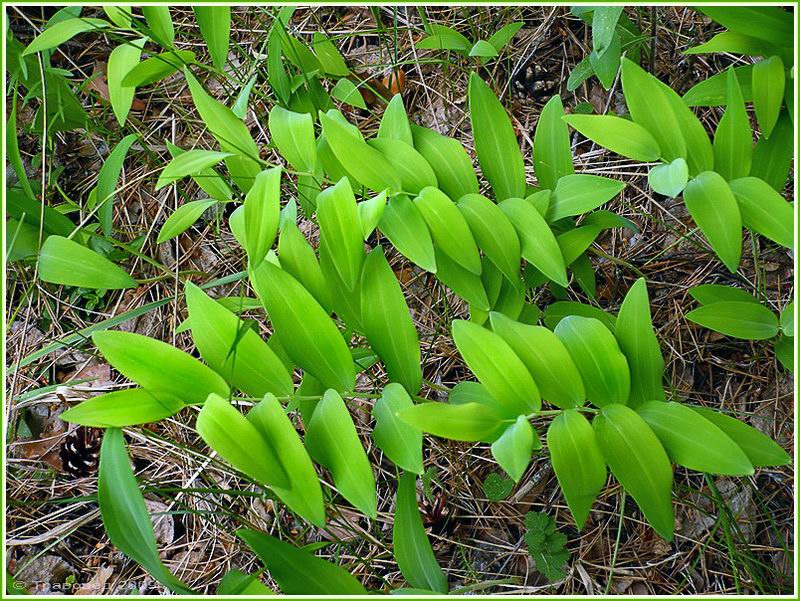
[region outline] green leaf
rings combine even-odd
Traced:
[[[542,407],[538,388],[525,365],[506,342],[498,335],[473,323],[462,320],[453,320],[452,330],[454,342],[467,365],[486,388],[489,393],[497,402],[497,408],[504,416],[516,418],[520,414],[526,415],[531,412],[538,412]]]
[[[109,100],[114,114],[120,126],[124,127],[135,96],[135,87],[125,86],[122,82],[129,72],[139,63],[143,47],[148,38],[144,37],[134,41],[119,44],[109,55],[107,67],[107,79]],[[105,7],[106,9],[119,7]]]
[[[656,192],[672,198],[679,196],[686,186],[688,181],[689,173],[688,165],[685,159],[679,157],[670,163],[658,165],[651,168],[648,174],[648,182],[651,188]]]
[[[788,303],[780,313],[780,328],[784,335],[788,337],[794,337],[794,300]]]
[[[593,425],[599,446],[614,476],[637,503],[647,519],[659,534],[668,541],[672,541],[674,530],[674,515],[671,500],[673,474],[669,459],[660,441],[644,420],[630,408],[619,404],[609,404],[594,418]]]
[[[534,448],[541,448],[541,444],[526,416],[520,414],[514,424],[508,426],[501,436],[490,446],[492,454],[499,464],[515,482],[519,482],[528,466]]]
[[[317,214],[321,235],[321,243],[330,253],[332,261],[344,284],[350,290],[354,290],[358,282],[364,260],[364,252],[361,227],[355,198],[348,178],[343,178],[334,186],[326,189],[320,193],[317,199]]]
[[[778,317],[771,311],[762,305],[751,302],[736,302],[724,301],[702,306],[689,312],[685,315],[686,319],[702,326],[735,338],[750,340],[763,340],[771,338],[778,334]]]
[[[227,59],[230,39],[231,17],[230,6],[194,6],[193,8],[197,22],[212,59],[214,66],[219,70],[223,70]]]
[[[482,485],[484,494],[489,501],[497,502],[506,499],[511,493],[515,485],[514,481],[510,478],[504,478],[500,472],[492,472],[487,476]]]
[[[530,202],[519,198],[508,198],[498,205],[517,231],[521,245],[522,257],[554,282],[566,287],[568,283],[564,261],[560,248],[551,229],[543,217]]]
[[[764,180],[778,192],[783,191],[788,179],[789,172],[793,163],[793,146],[794,126],[789,115],[783,112],[779,118],[770,138],[760,138],[754,149],[750,175]]]
[[[255,330],[250,328],[233,313],[205,294],[199,287],[187,281],[186,288],[186,299],[191,321],[192,337],[203,359],[232,385],[251,396],[260,397],[269,392],[282,396],[290,395],[294,388],[291,376],[279,358]]]
[[[161,228],[157,240],[157,244],[160,244],[176,237],[185,231],[195,223],[205,211],[219,202],[214,199],[201,200],[193,201],[183,204],[170,215]]]
[[[106,159],[98,174],[96,194],[98,208],[97,213],[103,232],[107,236],[111,236],[112,230],[113,209],[114,195],[126,156],[131,146],[137,139],[136,134],[129,134],[120,141]]]
[[[346,170],[354,175],[358,180],[373,191],[378,192],[388,189],[392,192],[398,192],[401,188],[400,181],[391,163],[385,158],[381,152],[367,144],[364,140],[354,135],[349,128],[332,115],[333,110],[326,113],[320,113],[320,120],[325,138],[337,159]]]
[[[489,311],[490,305],[481,278],[472,272],[467,270],[457,263],[436,246],[435,251],[437,270],[436,275],[437,279],[463,299],[473,306],[483,311]]]
[[[457,206],[466,220],[477,244],[493,264],[511,281],[519,278],[521,250],[518,236],[512,223],[503,211],[494,203],[480,194],[465,194],[458,202]]]
[[[130,6],[103,6],[103,9],[109,19],[112,23],[121,28],[128,28],[131,26],[132,18],[132,11]]]
[[[451,200],[440,189],[433,187],[427,187],[415,198],[414,203],[422,215],[430,231],[436,245],[453,260],[467,270],[477,275],[481,275],[482,267],[478,249],[466,219]]]
[[[423,525],[418,506],[416,488],[416,477],[410,473],[403,473],[399,479],[396,499],[395,516],[392,534],[393,552],[399,568],[406,581],[413,587],[444,593],[448,592],[447,578],[437,562]]]
[[[403,101],[401,94],[396,94],[392,98],[384,111],[376,138],[383,139],[396,139],[414,147],[414,138],[412,134],[411,127]]]
[[[634,408],[647,401],[665,401],[663,380],[664,362],[652,322],[648,292],[644,278],[639,278],[629,290],[619,310],[614,333],[621,350],[627,359],[630,370],[631,387],[629,404]]]
[[[683,99],[687,106],[721,106],[727,103],[727,87],[728,73],[724,71],[696,84],[685,93]],[[737,78],[741,92],[745,102],[751,101],[753,96],[751,84],[753,65],[740,66],[732,69]]]
[[[221,177],[217,171],[212,168],[208,168],[191,177],[206,194],[211,198],[219,200],[231,200],[233,193],[225,180]],[[168,142],[167,141],[167,148],[172,158],[177,157],[187,152]]]
[[[504,46],[511,40],[522,27],[525,24],[521,21],[515,21],[517,22],[508,23],[497,31],[487,40],[489,44],[495,47],[496,51],[499,53]]]
[[[40,34],[22,51],[21,56],[24,57],[39,52],[55,48],[79,34],[90,31],[98,31],[112,26],[109,22],[102,19],[77,17],[58,22],[49,26]]]
[[[281,167],[274,167],[259,173],[244,199],[244,211],[245,245],[250,267],[255,269],[262,262],[273,245],[275,240],[280,220],[280,184],[282,173]]]
[[[592,31],[593,51],[600,55],[607,51],[615,34],[617,23],[623,10],[623,6],[599,6],[594,8],[592,15]]]
[[[684,202],[689,212],[715,252],[731,273],[735,273],[740,261],[742,249],[742,224],[740,211],[735,197],[728,184],[718,172],[705,171],[688,183],[684,191]]]
[[[434,171],[422,155],[412,146],[401,140],[382,138],[370,139],[368,144],[379,151],[394,168],[401,183],[403,191],[417,194],[424,188],[430,186],[437,187],[438,183]]]
[[[744,177],[729,182],[730,188],[737,202],[741,216],[742,224],[746,227],[789,249],[794,248],[794,234],[793,230],[794,214],[793,205],[788,202],[766,182],[756,177]]]
[[[365,242],[371,235],[380,222],[387,204],[387,195],[385,191],[376,195],[369,199],[359,202],[357,206],[362,233],[362,238]]]
[[[658,437],[670,458],[679,465],[698,471],[715,474],[730,475],[752,475],[754,471],[752,464],[738,445],[720,429],[687,406],[674,402],[650,401],[643,404],[637,411]]]
[[[166,166],[161,173],[156,184],[156,191],[187,176],[198,174],[216,165],[226,158],[233,155],[229,153],[198,149],[183,152],[171,160]]]
[[[620,36],[615,33],[612,37],[608,49],[602,54],[592,51],[589,56],[589,61],[593,70],[604,89],[609,90],[614,83],[620,66],[622,51],[622,42]]]
[[[584,82],[594,74],[594,70],[589,56],[585,56],[573,69],[569,74],[566,85],[567,91],[572,92],[575,90]]]
[[[453,404],[433,402],[426,402],[401,410],[397,414],[398,418],[414,427],[439,437],[455,440],[471,442],[487,440],[499,433],[505,424],[503,418],[496,410],[485,404],[472,402],[460,404]]]
[[[776,6],[702,6],[697,9],[723,26],[734,31],[747,34],[774,44],[791,47],[793,43],[793,15],[782,7]]]
[[[328,313],[332,306],[331,294],[315,253],[313,249],[295,223],[286,221],[281,227],[281,233],[279,238],[278,251],[282,268],[302,284]]]
[[[325,527],[325,510],[322,492],[314,466],[294,426],[273,394],[267,393],[261,401],[254,405],[247,415],[247,421],[252,424],[273,452],[288,479],[288,487],[273,486],[273,490],[292,510],[318,527]]]
[[[747,302],[758,303],[758,300],[749,293],[744,290],[730,286],[714,284],[707,284],[689,288],[690,295],[702,305],[720,302]]]
[[[663,91],[658,80],[629,59],[622,58],[622,84],[627,105],[634,122],[648,130],[656,141],[661,151],[661,158],[669,162],[679,157],[686,158],[687,152],[686,142],[683,137],[679,121],[669,100]]]
[[[317,156],[316,143],[312,116],[307,113],[298,113],[290,111],[276,105],[270,111],[268,121],[269,130],[275,144],[283,157],[297,170],[312,172],[317,164]]]
[[[568,128],[564,122],[564,114],[562,102],[560,96],[554,96],[544,105],[535,130],[533,145],[534,167],[539,186],[543,189],[553,190],[561,177],[573,174],[574,170],[572,154]]]
[[[763,467],[789,465],[792,461],[790,455],[768,436],[756,429],[731,416],[704,407],[690,406],[691,409],[716,426],[735,442],[747,456],[754,467]]]
[[[551,222],[567,217],[577,215],[594,210],[616,196],[625,187],[624,183],[604,177],[584,174],[572,174],[560,178],[551,196],[549,208],[546,217]]]
[[[366,337],[370,346],[381,359],[387,370],[390,381],[400,383],[411,395],[416,394],[421,386],[420,351],[418,336],[401,288],[389,264],[384,256],[383,249],[379,246],[369,254],[364,264],[361,286],[362,306],[362,320]]]
[[[778,118],[784,98],[784,90],[786,82],[783,62],[779,56],[771,56],[754,65],[752,74],[753,80],[753,100],[756,115],[764,137],[769,138]]]
[[[232,113],[238,118],[244,120],[247,115],[249,101],[251,93],[257,79],[257,75],[253,75],[241,88],[231,109]]]
[[[366,104],[359,90],[351,80],[346,78],[341,78],[331,90],[330,93],[332,97],[348,105],[367,110]]]
[[[435,173],[440,188],[450,199],[459,199],[466,194],[477,194],[479,190],[479,184],[470,158],[462,144],[457,140],[443,135],[431,129],[418,126],[411,124],[414,147],[423,156]]]
[[[585,137],[606,148],[622,156],[644,162],[651,162],[657,160],[661,154],[659,146],[653,137],[644,127],[626,119],[609,115],[585,115],[573,114],[563,117],[566,122]]]
[[[613,333],[615,329],[616,317],[596,307],[578,302],[572,301],[558,301],[547,306],[544,313],[544,320],[545,324],[549,329],[554,330],[558,323],[567,316],[574,315],[597,319],[608,329]]]
[[[219,585],[216,592],[217,595],[239,595],[246,596],[269,595],[275,595],[274,591],[260,582],[255,574],[249,575],[239,570],[234,569],[227,572],[220,581]]]
[[[178,413],[185,405],[181,399],[170,394],[161,392],[154,394],[140,388],[130,388],[114,391],[91,398],[60,414],[62,420],[88,427],[103,428],[112,428],[156,422]]]
[[[51,235],[46,238],[40,252],[38,260],[38,276],[42,281],[64,285],[95,289],[118,289],[133,288],[138,285],[136,281],[118,266],[96,252],[62,236]]]
[[[714,169],[727,180],[737,179],[748,175],[751,167],[753,146],[752,133],[743,98],[735,74],[729,68],[727,80],[727,103],[725,112],[718,125],[715,133],[713,146],[714,154]]]
[[[625,404],[628,400],[631,388],[629,367],[628,362],[612,333],[597,319],[575,315],[571,315],[562,319],[555,328],[554,332],[567,349],[583,379],[587,399],[598,407],[603,407],[613,403]]]
[[[281,589],[283,594],[292,595],[365,595],[367,592],[357,579],[340,566],[317,557],[311,553],[263,533],[245,529],[239,529],[236,534],[257,554]]]
[[[588,517],[592,504],[607,482],[606,462],[598,445],[594,431],[585,417],[576,410],[570,409],[563,412],[552,421],[547,431],[547,443],[550,454],[552,465],[568,506],[578,528],[582,529]]]
[[[464,35],[449,27],[437,24],[433,24],[429,23],[426,27],[429,36],[417,43],[417,49],[444,49],[465,52],[470,48],[471,43]]]
[[[194,592],[172,574],[162,563],[159,554],[150,515],[131,467],[131,461],[126,449],[122,431],[112,427],[104,433],[100,454],[97,496],[105,532],[113,544],[126,555],[144,567],[151,576],[174,592],[181,594],[193,594]]]
[[[356,382],[352,359],[346,343],[334,323],[312,295],[291,275],[268,261],[263,261],[257,269],[250,272],[250,277],[257,294],[264,304],[275,330],[279,335],[287,353],[294,363],[310,373],[325,386],[342,391],[351,390]]]
[[[418,474],[422,474],[424,470],[422,452],[422,433],[420,429],[409,425],[397,417],[397,413],[405,409],[414,406],[407,391],[398,383],[390,383],[383,389],[381,398],[377,400],[373,408],[372,414],[375,419],[375,425],[372,432],[373,442],[400,468]]]
[[[315,408],[311,418],[306,427],[306,445],[313,458],[331,472],[337,490],[357,508],[368,516],[374,519],[377,515],[376,483],[369,460],[360,441],[351,417],[340,395],[334,389],[328,389]]]
[[[756,38],[731,31],[725,31],[717,34],[708,41],[685,50],[683,54],[690,54],[688,55],[710,53],[727,53],[749,55],[765,55],[764,42]]]
[[[174,73],[188,64],[194,64],[196,56],[193,51],[173,50],[164,52],[146,59],[128,71],[122,79],[121,84],[126,87],[135,88],[146,86],[157,82]]]
[[[479,162],[484,175],[491,185],[498,201],[510,198],[519,198],[524,196],[526,182],[524,164],[513,127],[504,108],[491,89],[474,71],[470,76],[469,89],[469,106],[475,146]]]
[[[421,268],[433,274],[437,271],[436,257],[431,236],[425,221],[419,209],[407,196],[401,194],[391,197],[378,224],[379,229],[402,255]]]
[[[141,7],[144,16],[148,26],[154,35],[159,44],[168,48],[173,45],[175,37],[174,27],[168,6],[157,6],[147,5]]]
[[[498,51],[495,46],[484,40],[478,40],[471,48],[469,52],[469,56],[476,57],[490,58],[493,57],[498,56]]]
[[[492,330],[504,340],[525,365],[536,383],[544,399],[559,407],[565,408],[583,404],[586,394],[580,374],[567,349],[557,336],[544,327],[528,325],[517,322],[497,312],[492,312],[490,316]]]
[[[215,394],[210,394],[197,417],[196,430],[205,443],[236,469],[245,474],[260,484],[271,487],[286,488],[290,486],[289,477],[283,468],[272,445],[263,438],[256,427],[225,399]]]
[[[137,334],[121,331],[103,331],[92,334],[92,340],[108,362],[124,376],[138,384],[153,394],[166,393],[181,399],[186,403],[203,403],[210,393],[228,396],[228,386],[220,375],[188,354],[162,341]]]
[[[345,77],[349,75],[350,71],[345,62],[341,54],[334,44],[325,35],[320,32],[314,32],[313,39],[313,49],[321,65],[324,72],[328,75],[339,77]]]

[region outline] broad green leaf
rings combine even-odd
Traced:
[[[784,335],[777,340],[773,345],[773,350],[777,359],[786,371],[794,373],[794,362],[795,346],[794,337]]]
[[[53,235],[67,237],[71,236],[76,227],[68,217],[52,207],[42,203],[14,188],[6,188],[5,192],[6,208],[8,215],[17,220],[33,226],[37,229],[37,239],[39,228],[46,235]]]
[[[107,236],[111,236],[112,228],[114,195],[124,162],[130,148],[137,139],[137,134],[130,134],[122,139],[108,156],[103,164],[98,175],[97,182],[96,196],[98,209],[97,213],[103,232]]]
[[[644,278],[639,278],[628,291],[618,313],[615,330],[615,336],[620,348],[627,359],[630,370],[631,387],[629,405],[635,408],[644,402],[665,400],[663,380],[664,362],[652,322],[648,292]]]
[[[782,7],[776,6],[701,6],[698,10],[728,29],[755,37],[771,43],[791,47],[793,40],[793,15]]]
[[[121,43],[110,53],[107,66],[107,79],[109,100],[114,114],[120,126],[124,127],[135,96],[135,87],[124,86],[122,82],[128,73],[139,63],[142,49],[148,38],[141,38],[132,42]],[[119,7],[104,7],[108,9]]]
[[[583,404],[586,398],[583,381],[574,362],[567,349],[557,336],[544,327],[528,325],[513,320],[497,312],[492,312],[490,316],[492,330],[506,342],[525,365],[536,383],[544,399],[559,407],[566,408]]]
[[[60,419],[83,426],[99,428],[114,428],[160,421],[179,412],[185,405],[181,399],[170,394],[161,392],[155,393],[139,388],[128,388],[104,394],[91,398],[60,414]]]
[[[391,197],[378,224],[379,229],[402,255],[421,268],[435,274],[437,270],[436,258],[432,239],[424,218],[415,204],[404,194]]]
[[[96,252],[62,236],[51,235],[47,237],[42,246],[38,260],[38,277],[43,281],[63,285],[94,289],[118,289],[133,288],[137,286],[137,282],[121,268]]]
[[[794,337],[794,301],[790,301],[780,313],[780,328],[784,335],[788,337]]]
[[[236,117],[243,120],[246,118],[247,114],[250,96],[257,79],[257,75],[253,75],[241,88],[238,94],[231,110]]]
[[[471,48],[469,52],[469,56],[476,57],[490,58],[498,55],[498,52],[494,45],[490,44],[488,41],[478,40]]]
[[[498,54],[504,46],[514,37],[524,24],[521,20],[515,22],[509,23],[501,28],[488,38],[487,42],[496,48]]]
[[[794,248],[794,210],[793,205],[788,202],[766,182],[756,177],[744,177],[729,182],[730,188],[737,202],[741,216],[742,224],[746,227],[789,249]]]
[[[308,80],[313,72],[319,72],[323,69],[319,60],[301,40],[287,33],[287,28],[284,26],[278,30],[283,46],[283,56],[299,69],[302,73],[301,77]]]
[[[165,167],[161,173],[156,183],[156,191],[187,176],[195,175],[216,165],[226,158],[233,155],[229,153],[198,149],[183,152],[171,160]]]
[[[676,402],[649,401],[643,404],[637,411],[659,439],[670,458],[677,464],[701,472],[726,475],[752,475],[754,472],[752,464],[744,453],[731,438],[711,422],[707,420],[687,406]]]
[[[558,284],[566,287],[568,283],[563,257],[559,246],[551,229],[545,220],[532,204],[525,200],[518,198],[510,198],[501,202],[499,206],[517,231],[521,245],[521,253],[524,258],[542,272],[547,277]]]
[[[435,251],[437,270],[436,275],[437,279],[463,299],[469,303],[471,308],[474,306],[483,311],[488,311],[491,307],[480,277],[458,264],[437,246]]]
[[[606,148],[618,154],[638,161],[649,162],[657,160],[661,154],[658,144],[651,134],[643,127],[632,121],[611,115],[585,115],[573,114],[563,117],[566,122],[585,137]]]
[[[349,76],[350,72],[341,54],[334,44],[325,35],[320,32],[314,32],[313,39],[313,49],[321,65],[323,70],[327,75],[331,75],[339,77]]]
[[[742,250],[742,221],[739,207],[730,186],[718,172],[707,171],[700,174],[687,184],[683,194],[686,207],[696,223],[705,236],[714,251],[731,273],[735,273],[738,267]]]
[[[199,287],[187,281],[186,288],[186,299],[191,321],[192,337],[200,354],[210,367],[226,379],[230,384],[254,397],[261,397],[268,392],[282,396],[290,395],[294,389],[291,375],[277,356],[256,331],[250,328],[233,313],[205,294]]]
[[[355,377],[352,359],[346,343],[334,323],[312,295],[293,277],[287,272],[267,261],[263,261],[257,269],[249,273],[257,294],[264,304],[275,330],[278,334],[287,353],[294,363],[310,373],[325,386],[342,391],[353,389]]]
[[[520,415],[514,423],[507,427],[503,433],[491,446],[492,455],[499,464],[514,481],[518,483],[524,474],[530,461],[534,448],[540,448],[541,444],[526,416]]]
[[[381,152],[367,144],[364,140],[354,135],[349,128],[332,115],[333,110],[328,113],[320,113],[319,117],[325,138],[337,159],[346,170],[354,175],[358,180],[373,191],[378,192],[388,189],[392,192],[398,192],[401,187],[400,181],[393,167]]]
[[[585,56],[573,69],[569,74],[566,85],[567,91],[572,92],[578,88],[583,83],[595,73],[591,63],[590,56]]]
[[[315,408],[311,418],[306,427],[306,445],[313,458],[331,472],[337,490],[357,508],[368,516],[374,519],[377,515],[376,484],[369,460],[360,441],[351,417],[343,400],[335,390],[329,388]]]
[[[791,117],[784,112],[780,116],[770,138],[761,137],[754,148],[750,175],[762,179],[779,192],[784,190],[793,162],[793,144],[794,128]]]
[[[464,268],[477,275],[481,274],[482,268],[478,249],[466,219],[457,208],[453,201],[437,188],[433,187],[427,187],[415,198],[414,203],[422,215],[430,231],[435,244],[452,259]]]
[[[92,340],[108,362],[124,376],[154,394],[166,393],[181,399],[186,404],[202,404],[210,393],[228,396],[228,387],[222,377],[187,353],[159,340],[124,331],[100,331],[92,334]]]
[[[455,30],[449,27],[437,24],[429,24],[425,27],[430,37],[425,38],[416,45],[418,49],[439,49],[454,50],[463,52],[467,52],[471,45],[470,41],[462,34]]]
[[[195,182],[210,198],[221,200],[230,200],[233,195],[231,188],[213,167],[201,171],[192,177]],[[179,156],[187,152],[168,142],[166,144],[170,155],[174,158]]]
[[[103,9],[110,21],[120,28],[128,28],[131,26],[132,18],[132,11],[130,6],[103,6]]]
[[[725,301],[704,305],[685,314],[686,319],[707,328],[736,338],[748,340],[763,340],[771,338],[778,334],[778,317],[771,311],[760,304],[751,302]]]
[[[657,165],[651,168],[648,174],[648,182],[651,188],[656,192],[672,198],[679,196],[686,186],[689,176],[689,170],[688,165],[685,159],[679,157],[670,163]]]
[[[561,320],[555,328],[554,332],[567,349],[581,375],[586,391],[586,398],[598,407],[603,407],[613,403],[625,404],[628,400],[631,388],[629,364],[612,333],[597,319],[575,315],[569,315]]]
[[[227,59],[230,40],[231,16],[230,6],[194,6],[193,8],[197,22],[212,59],[214,66],[219,70],[223,70]]]
[[[749,55],[765,55],[764,42],[753,37],[732,31],[725,31],[717,34],[705,43],[694,46],[684,51],[684,54],[694,54],[715,53],[719,52],[726,53]]]
[[[615,197],[625,187],[624,183],[604,177],[584,174],[573,174],[560,178],[550,198],[549,208],[546,215],[549,222],[556,221],[565,217],[573,216],[592,211]]]
[[[744,177],[749,175],[752,160],[753,142],[749,119],[738,83],[737,79],[733,71],[729,69],[727,80],[727,99],[726,110],[718,125],[715,133],[713,146],[714,154],[714,170],[727,180],[731,180]]]
[[[289,76],[284,65],[283,52],[283,47],[280,30],[283,26],[280,19],[275,19],[271,27],[267,36],[267,78],[269,83],[279,100],[284,105],[288,105],[291,99],[292,91]]]
[[[476,151],[483,174],[490,183],[498,201],[510,198],[518,198],[524,196],[526,182],[524,164],[513,126],[504,108],[491,89],[474,71],[470,76],[469,89],[469,109]]]
[[[658,86],[670,104],[686,144],[686,154],[685,158],[688,164],[690,175],[694,175],[712,169],[714,165],[714,155],[711,141],[706,130],[706,126],[698,119],[680,96],[668,86],[659,80],[655,80]]]
[[[258,429],[227,400],[216,394],[210,394],[197,417],[196,430],[205,443],[236,469],[263,485],[271,487],[286,488],[290,486],[289,478],[282,466],[272,444],[263,438]]]
[[[321,243],[330,253],[331,259],[345,286],[350,290],[354,290],[359,278],[364,260],[364,252],[361,227],[356,201],[348,178],[343,178],[337,184],[322,191],[317,198],[317,217],[319,222],[321,237]]]
[[[102,19],[93,18],[77,17],[58,22],[49,26],[40,34],[22,51],[21,56],[24,57],[39,52],[55,48],[79,34],[90,31],[99,31],[112,26],[109,22]]]
[[[519,239],[512,223],[503,211],[494,203],[480,194],[466,194],[459,199],[457,206],[467,223],[478,246],[495,266],[511,281],[519,278],[521,251]]]
[[[273,486],[273,490],[287,505],[293,511],[319,527],[325,527],[325,510],[322,492],[314,466],[294,426],[273,394],[267,393],[261,401],[254,405],[247,415],[247,421],[251,423],[271,449],[280,464],[288,479],[288,487]]]
[[[424,188],[431,186],[438,186],[437,178],[432,168],[422,155],[412,146],[401,140],[388,138],[374,138],[367,143],[372,147],[378,150],[394,168],[404,192],[417,194]]]
[[[727,81],[728,77],[727,70],[714,75],[690,88],[683,96],[684,103],[690,107],[699,106],[724,106],[727,101]],[[738,80],[741,92],[745,102],[751,101],[753,96],[751,86],[753,65],[746,65],[732,69]]]
[[[577,527],[583,529],[593,502],[606,483],[607,477],[606,463],[597,441],[593,428],[583,415],[576,410],[570,409],[557,416],[551,423],[547,432],[547,444],[552,464],[563,494]]]
[[[281,154],[293,167],[299,171],[313,172],[317,159],[316,142],[312,116],[306,113],[298,113],[287,110],[280,106],[276,105],[270,111],[268,120],[269,130],[274,142]]]
[[[626,491],[632,496],[647,519],[659,534],[668,541],[672,540],[674,531],[674,516],[671,499],[673,474],[669,459],[660,441],[644,420],[633,410],[621,404],[609,404],[593,420],[593,428],[600,448],[611,471]]]
[[[232,569],[226,573],[220,581],[219,585],[216,592],[217,595],[239,595],[246,596],[269,595],[275,595],[274,591],[259,581],[257,575],[254,574],[250,575],[240,570]]]
[[[691,406],[692,410],[716,426],[735,442],[747,456],[754,467],[763,467],[789,465],[792,461],[790,455],[768,436],[760,431],[729,415],[703,407]]]
[[[680,157],[686,157],[687,147],[681,131],[680,123],[669,100],[663,91],[657,79],[627,58],[622,59],[622,84],[627,105],[634,122],[643,127],[654,137],[661,151],[661,158],[668,162]]]
[[[616,80],[616,77],[620,67],[622,52],[622,42],[620,36],[615,33],[611,38],[610,44],[608,48],[604,53],[599,54],[593,50],[589,55],[589,62],[594,72],[604,89],[609,90]]]
[[[194,594],[191,589],[172,574],[162,563],[159,554],[150,515],[132,469],[131,460],[126,449],[122,431],[116,428],[106,430],[101,445],[99,467],[97,496],[102,520],[105,532],[113,544],[126,555],[144,567],[151,576],[174,592],[181,594]]]
[[[412,134],[411,127],[402,98],[402,94],[395,94],[388,104],[382,116],[378,132],[377,137],[381,139],[396,139],[414,147],[414,139]]]
[[[280,219],[280,185],[282,173],[281,167],[274,167],[259,173],[245,198],[244,207],[245,248],[251,268],[256,268],[262,262],[273,245],[276,237]]]
[[[753,101],[756,115],[764,137],[769,138],[778,118],[784,98],[784,90],[786,82],[783,62],[779,56],[771,56],[754,64],[752,73],[753,81]]]
[[[195,223],[205,211],[219,202],[214,199],[201,200],[193,201],[183,204],[170,215],[161,228],[157,240],[157,244],[160,244],[176,237],[185,231]]]
[[[297,226],[294,222],[286,222],[282,225],[278,246],[278,252],[282,268],[302,284],[328,313],[331,309],[332,304],[330,291],[315,253],[313,249]]]
[[[453,340],[467,365],[497,402],[497,408],[504,416],[513,417],[539,411],[541,407],[541,402],[538,388],[525,365],[506,342],[498,335],[473,323],[462,320],[454,320],[452,326]]]
[[[174,73],[186,65],[194,63],[196,57],[193,51],[174,50],[164,52],[146,59],[129,70],[122,79],[121,84],[126,87],[135,88],[146,86],[157,82]]]
[[[401,288],[389,264],[384,256],[382,247],[377,247],[368,256],[364,264],[361,286],[361,295],[363,300],[361,316],[365,335],[370,346],[381,359],[387,370],[390,381],[401,383],[410,394],[416,394],[421,386],[420,351],[418,336]]]
[[[441,593],[448,593],[447,578],[437,562],[423,524],[417,500],[416,478],[413,474],[405,472],[399,478],[396,499],[394,521],[392,535],[393,553],[401,573],[411,586]]]
[[[381,220],[387,203],[387,195],[385,191],[376,195],[371,198],[358,203],[358,208],[359,220],[362,232],[362,239],[365,241],[370,237]]]
[[[547,306],[544,313],[544,320],[545,324],[549,329],[554,330],[558,323],[567,316],[574,315],[597,319],[612,333],[615,331],[616,317],[596,307],[578,302],[572,301],[558,301]]]
[[[536,126],[533,144],[534,168],[540,188],[553,190],[561,177],[574,173],[573,161],[568,128],[564,122],[564,113],[561,98],[556,95],[549,100],[543,108]]]
[[[420,475],[424,472],[422,452],[422,433],[420,429],[409,425],[398,418],[397,413],[405,409],[414,406],[407,391],[398,383],[390,383],[383,389],[381,398],[376,401],[372,411],[375,423],[372,433],[373,441],[386,455],[390,460],[403,469]]]
[[[264,533],[240,528],[236,533],[259,557],[280,587],[283,594],[292,595],[366,595],[367,592],[357,579],[340,566],[315,556],[310,552],[296,547]]]
[[[483,385],[478,382],[472,381],[463,381],[456,384],[451,390],[448,396],[448,402],[455,405],[469,403],[480,403],[492,408],[496,407],[496,402]]]
[[[173,45],[175,37],[174,27],[168,6],[158,6],[146,5],[141,7],[142,12],[146,20],[148,26],[154,35],[159,44],[168,48]]]
[[[600,55],[608,50],[615,33],[618,21],[623,10],[623,6],[597,6],[592,13],[592,33],[593,51]]]
[[[333,310],[337,315],[350,329],[363,334],[364,328],[361,318],[361,310],[362,300],[358,281],[354,288],[350,288],[344,281],[335,266],[331,253],[326,244],[319,244],[319,260],[321,269],[330,293]]]
[[[473,402],[469,402],[461,404],[453,404],[433,402],[425,402],[402,410],[397,413],[399,419],[423,431],[442,438],[470,442],[483,441],[499,433],[507,423],[497,410],[485,404]]]
[[[366,110],[367,106],[359,90],[353,82],[347,78],[341,78],[331,90],[330,93],[332,97],[348,105]]]
[[[702,305],[720,302],[747,302],[758,303],[758,300],[749,293],[744,290],[730,286],[715,284],[707,284],[698,286],[689,289],[689,294]]]
[[[259,150],[246,125],[227,107],[210,96],[190,72],[185,67],[184,72],[191,94],[194,103],[202,119],[214,137],[218,140],[222,151],[236,153],[237,156],[226,158],[226,164],[233,179],[244,192],[248,191],[261,170],[258,160]]]
[[[479,184],[470,158],[462,144],[457,140],[443,135],[431,129],[418,126],[411,125],[414,147],[423,156],[435,173],[439,186],[443,192],[453,199],[460,199],[463,195],[472,193],[476,195],[479,191]]]
[[[17,125],[17,95],[14,91],[10,110],[6,127],[6,150],[9,162],[12,166],[22,188],[25,194],[29,199],[33,199],[35,195],[33,191],[23,163],[19,148],[19,143]],[[38,231],[36,245],[38,251],[39,240]]]

